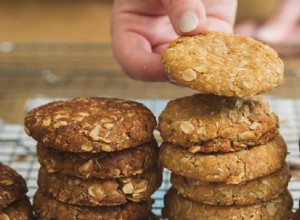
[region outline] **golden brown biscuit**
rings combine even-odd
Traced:
[[[269,175],[263,177],[238,184],[214,183],[199,181],[192,179],[180,176],[173,173],[171,176],[171,181],[172,185],[176,190],[180,194],[185,197],[196,202],[212,205],[248,205],[260,203],[265,202],[278,197],[281,194],[287,189],[288,182],[290,178],[290,173],[288,169],[287,164],[285,164],[280,170]]]
[[[7,207],[7,206],[13,202],[22,198],[27,191],[27,186],[25,181],[21,175],[20,175],[14,170],[10,167],[0,162],[0,209]]]
[[[133,148],[111,153],[72,153],[60,151],[42,146],[43,145],[38,144],[37,149],[37,159],[46,168],[49,173],[55,173],[57,172],[86,179],[97,178],[113,178],[126,177],[138,174],[157,164],[158,156],[158,147],[156,141],[152,141]]]
[[[287,147],[283,138],[279,135],[270,142],[264,145],[256,146],[246,150],[228,153],[212,154],[191,153],[185,149],[165,142],[160,148],[160,155],[159,161],[161,165],[178,175],[202,181],[213,182],[225,182],[229,184],[237,184],[264,176],[279,170],[283,166],[287,151]]]
[[[59,150],[73,152],[91,152],[89,153],[119,151],[125,149],[134,147],[153,139],[153,131],[156,125],[156,120],[152,112],[143,105],[134,101],[112,98],[77,98],[67,101],[59,101],[50,103],[36,108],[29,112],[25,119],[25,131],[36,140],[45,146],[55,148]]]
[[[174,41],[169,46],[164,52],[162,58],[166,72],[168,72],[173,79],[179,83],[204,93],[210,93],[222,96],[234,96],[243,97],[269,91],[275,88],[283,82],[283,63],[274,50],[266,45],[253,39],[233,34],[214,32],[204,32],[200,34],[201,35],[181,37]]]
[[[33,215],[32,208],[30,202],[28,198],[23,196],[23,198],[19,199],[19,200],[12,203],[7,207],[3,209],[0,209],[0,219],[3,220],[31,220],[33,219]]]
[[[150,215],[145,218],[141,219],[144,220],[160,220],[160,218],[158,216],[151,212]]]
[[[295,214],[293,218],[293,220],[300,220],[300,209],[298,209]]]
[[[82,219],[105,220],[109,219],[110,220],[121,220],[136,220],[144,218],[148,216],[151,212],[152,200],[147,200],[139,203],[133,202],[127,202],[126,204],[118,206],[101,206],[97,207],[79,206],[72,205],[65,203],[59,201],[49,197],[44,196],[39,190],[34,196],[33,203],[33,208],[38,217],[42,219],[50,219],[65,220]]]
[[[274,138],[278,133],[278,118],[275,113],[271,112],[269,105],[265,100],[259,97],[249,97],[244,99],[233,97],[222,97],[205,94],[196,94],[192,96],[180,98],[169,102],[164,111],[160,114],[159,119],[158,129],[163,140],[184,147],[189,148],[191,152],[227,152],[240,150],[252,146],[265,144]]]
[[[39,191],[62,202],[83,206],[112,206],[124,204],[128,201],[138,202],[149,199],[152,194],[158,189],[162,181],[162,170],[156,166],[146,171],[141,174],[134,176],[116,179],[97,179],[87,180],[60,174],[49,174],[45,168],[41,167],[38,178]]]
[[[189,200],[179,195],[174,189],[170,189],[167,193],[165,197],[165,206],[163,209],[163,216],[171,220],[180,219],[189,220],[216,220],[235,219],[240,220],[245,219],[250,220],[260,220],[264,219],[277,220],[289,220],[292,215],[291,209],[293,205],[293,201],[291,196],[289,192],[287,191],[277,198],[265,203],[258,204],[245,206],[237,206],[233,205],[229,206],[218,206],[206,205]]]

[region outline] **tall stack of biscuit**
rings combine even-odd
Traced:
[[[152,203],[150,196],[160,186],[162,179],[162,171],[157,167],[158,153],[158,147],[153,135],[153,131],[156,125],[155,117],[146,107],[141,104],[131,101],[109,98],[77,98],[72,100],[53,102],[39,107],[29,112],[25,119],[25,131],[37,141],[37,156],[41,166],[39,171],[38,182],[39,188],[34,197],[34,212],[42,219],[140,219],[148,216],[151,211]]]
[[[169,219],[203,219],[207,220],[230,219],[290,219],[292,200],[287,188],[290,176],[285,159],[287,152],[286,143],[278,131],[278,117],[271,111],[267,102],[260,98],[253,95],[271,90],[281,84],[283,79],[283,65],[276,52],[266,45],[251,39],[235,35],[215,32],[206,32],[200,35],[191,37],[182,37],[173,42],[164,52],[163,57],[165,69],[173,79],[182,84],[202,92],[203,93],[170,101],[165,109],[160,115],[158,128],[164,141],[160,149],[160,163],[172,172],[171,177],[172,187],[166,194],[163,215]]]
[[[0,220],[11,220],[15,219],[20,220],[29,220],[33,219],[32,207],[28,198],[26,195],[27,190],[27,186],[25,180],[14,170],[10,167],[0,162]]]

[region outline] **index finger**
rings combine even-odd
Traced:
[[[236,13],[237,7],[237,0],[203,0],[203,3],[205,7],[206,11],[207,18],[206,23],[206,30],[217,31],[222,32],[226,32],[230,33],[233,32],[233,27],[235,20]]]

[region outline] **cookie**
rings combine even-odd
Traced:
[[[160,147],[160,156],[159,161],[161,165],[178,175],[207,182],[225,182],[228,184],[238,184],[244,181],[248,181],[254,179],[270,174],[278,170],[283,166],[287,151],[287,147],[283,138],[279,135],[270,142],[264,145],[256,146],[246,150],[229,153],[211,154],[190,153],[190,152],[183,148],[166,142]]]
[[[233,34],[214,32],[204,32],[200,34],[201,35],[181,37],[171,43],[162,56],[165,69],[175,81],[181,84],[204,93],[209,93],[222,96],[231,96],[244,97],[269,91],[282,84],[284,66],[282,61],[274,50],[266,45],[253,39]]]
[[[196,202],[212,205],[248,205],[260,203],[268,201],[272,199],[276,198],[286,190],[290,178],[290,174],[286,163],[284,166],[278,171],[263,177],[245,182],[237,185],[221,183],[216,183],[204,182],[191,179],[177,175],[172,173],[171,177],[171,181],[172,185],[176,190],[180,194],[185,197]]]
[[[159,119],[158,129],[163,140],[187,148],[192,152],[227,152],[240,150],[252,146],[265,144],[278,135],[279,120],[276,114],[270,111],[269,104],[263,99],[259,97],[248,97],[243,99],[235,97],[223,97],[206,94],[196,94],[191,96],[180,98],[169,102],[164,111],[160,114]]]
[[[13,202],[22,198],[27,191],[27,186],[25,181],[21,175],[20,175],[14,170],[10,167],[0,162],[0,209],[4,208],[11,204]]]
[[[295,214],[293,218],[293,220],[299,220],[300,218],[300,209],[298,209]]]
[[[25,119],[25,131],[36,140],[45,146],[55,148],[59,150],[73,152],[89,152],[93,153],[100,152],[109,152],[118,151],[134,147],[153,139],[153,131],[156,125],[156,120],[152,112],[143,105],[134,101],[112,98],[77,98],[67,101],[56,101],[36,108],[29,112]]]
[[[45,168],[41,167],[38,178],[38,185],[41,192],[62,202],[83,206],[112,206],[124,204],[128,201],[138,202],[149,199],[152,194],[158,189],[162,181],[162,170],[156,166],[136,176],[116,179],[98,179],[86,180],[79,178],[58,174],[49,174]]]
[[[141,219],[144,220],[160,220],[160,218],[158,216],[151,212],[150,215],[145,218]]]
[[[126,177],[138,174],[157,164],[158,156],[158,147],[156,141],[152,141],[133,148],[113,153],[72,153],[60,151],[42,146],[41,144],[38,144],[37,149],[37,160],[46,168],[49,173],[55,173],[57,172],[86,179],[95,178],[113,178]]]
[[[282,220],[289,220],[292,215],[291,209],[293,205],[293,201],[291,196],[289,192],[285,191],[282,195],[268,202],[253,205],[243,206],[237,206],[233,205],[229,206],[219,206],[207,205],[195,202],[187,199],[176,193],[176,192],[173,188],[166,193],[164,201],[165,201],[165,206],[163,209],[163,216],[170,220],[176,219],[195,220],[193,219],[202,220],[214,220],[235,219],[240,220],[244,219],[259,220],[263,219]]]
[[[82,219],[105,220],[109,219],[112,220],[114,219],[119,220],[119,219],[126,220],[136,220],[144,218],[148,216],[151,212],[152,200],[147,200],[139,203],[133,202],[127,202],[126,204],[118,206],[101,206],[97,207],[79,206],[72,205],[65,203],[61,202],[50,197],[46,197],[38,190],[34,197],[33,202],[33,208],[35,212],[40,219],[55,219],[60,220]]]
[[[7,207],[3,209],[0,209],[0,219],[3,220],[32,220],[33,218],[32,208],[30,202],[28,198],[23,196],[24,197],[19,199],[19,200],[12,203]]]

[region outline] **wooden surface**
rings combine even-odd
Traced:
[[[64,44],[16,44],[14,50],[8,53],[0,54],[0,118],[8,123],[15,123],[22,124],[24,116],[24,107],[26,100],[39,96],[43,96],[53,98],[70,98],[82,96],[107,96],[134,99],[172,99],[196,93],[196,91],[190,89],[177,86],[170,83],[148,83],[133,80],[123,74],[122,71],[113,58],[111,52],[109,45],[93,44],[72,44],[68,45]],[[285,60],[290,69],[286,71],[284,84],[272,92],[267,94],[283,98],[300,98],[300,76],[299,71],[300,67],[294,64],[293,60],[299,61],[298,57],[294,59]]]
[[[52,1],[40,0],[33,1],[31,0],[0,0],[0,28],[1,32],[0,37],[0,41],[27,42],[94,42],[109,43],[110,41],[109,26],[109,21],[111,13],[111,9],[112,1],[98,0],[100,1],[62,1],[56,0]]]

